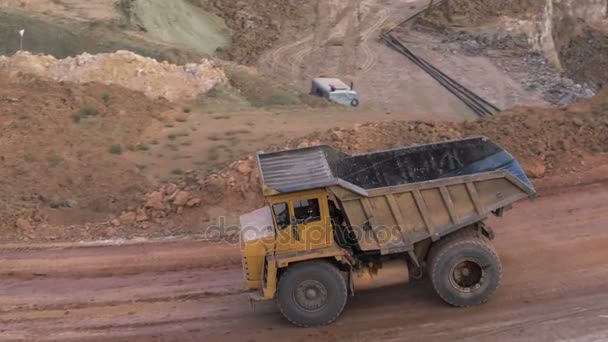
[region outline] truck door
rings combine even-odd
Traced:
[[[329,222],[327,199],[323,201],[321,197],[316,197],[312,196],[295,199],[273,204],[273,211],[277,225],[276,252],[287,252],[302,251],[328,247],[333,244],[333,236]]]

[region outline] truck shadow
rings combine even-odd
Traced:
[[[445,306],[445,303],[437,296],[429,279],[424,279],[419,281],[414,281],[408,284],[398,285],[384,288],[372,289],[355,293],[357,296],[351,297],[347,307],[347,311],[353,311],[375,309],[380,309],[396,305],[402,305],[415,306],[420,305],[438,307]]]

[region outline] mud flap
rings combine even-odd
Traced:
[[[256,292],[249,295],[250,306],[251,306],[252,311],[255,311],[256,309],[256,305],[260,303],[268,302],[271,300],[267,298],[266,298],[260,293]]]
[[[478,226],[478,230],[479,234],[486,237],[490,240],[494,240],[495,236],[495,234],[492,228],[488,226],[487,226],[483,223],[479,223]]]
[[[353,271],[352,269],[348,272],[348,276],[349,292],[351,296],[354,296],[355,294],[355,289],[353,277]]]

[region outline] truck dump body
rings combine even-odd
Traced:
[[[348,225],[356,235],[360,249],[364,251],[380,251],[383,255],[411,250],[414,243],[429,238],[435,240],[454,231],[482,220],[491,212],[507,207],[514,202],[536,195],[532,185],[515,159],[500,147],[483,136],[466,139],[365,154],[350,156],[326,146],[258,155],[265,195],[269,196],[278,194],[326,187],[339,201],[340,208],[346,215]]]

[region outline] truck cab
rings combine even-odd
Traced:
[[[268,284],[268,279],[264,279],[265,258],[270,254],[288,260],[290,256],[300,254],[309,254],[315,251],[324,251],[331,250],[338,254],[342,253],[334,238],[334,230],[330,208],[329,195],[325,189],[312,190],[267,197],[267,206],[241,217],[242,237],[242,247],[248,287],[252,289],[264,289]],[[266,289],[265,296],[272,296],[273,289]]]
[[[336,78],[320,77],[314,79],[312,83],[311,95],[313,95],[326,98],[335,103],[352,107],[358,107],[360,103],[358,93],[341,80]]]

